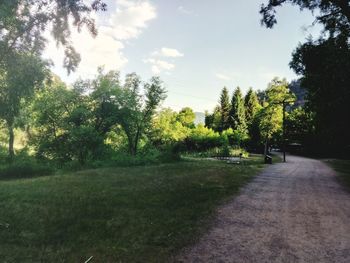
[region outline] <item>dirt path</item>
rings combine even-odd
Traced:
[[[272,165],[243,189],[240,195],[227,204],[219,208],[216,220],[210,231],[200,239],[196,245],[187,249],[178,257],[177,261],[182,262],[243,262],[247,263],[278,262],[327,262],[350,263],[350,194],[343,189],[335,179],[333,170],[320,161],[299,157],[288,157],[288,163]]]

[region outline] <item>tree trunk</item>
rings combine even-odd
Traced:
[[[265,141],[264,153],[265,157],[268,153],[268,141],[267,137]]]
[[[134,152],[134,143],[132,138],[130,137],[132,136],[127,136],[128,138],[128,146],[130,155],[134,155],[133,156],[137,153]]]
[[[140,131],[138,130],[135,137],[134,146],[134,155],[138,154],[137,153],[139,139],[140,135],[139,137]]]
[[[12,122],[8,122],[9,139],[8,152],[9,162],[12,163],[14,159],[14,131],[13,124]]]

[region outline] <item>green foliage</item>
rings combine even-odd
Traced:
[[[164,91],[158,78],[153,78],[150,83],[145,83],[143,91],[146,95],[141,95],[140,85],[141,81],[136,74],[127,75],[125,84],[121,86],[118,72],[111,71],[105,74],[101,68],[95,80],[79,81],[75,83],[73,89],[68,89],[60,80],[53,80],[51,84],[38,94],[33,106],[36,134],[34,143],[38,156],[48,159],[54,159],[62,163],[69,161],[78,161],[82,166],[89,160],[94,160],[105,157],[104,153],[107,149],[105,141],[110,141],[112,132],[127,141],[128,150],[131,155],[136,155],[140,141],[144,138],[146,131],[150,129],[153,116],[158,105],[165,97]]]
[[[225,86],[222,90],[220,97],[220,118],[221,116],[219,130],[220,132],[228,128],[229,128],[230,124],[229,122],[230,116],[230,111],[231,107],[228,90]]]
[[[144,91],[145,95],[140,95],[139,85],[140,81],[138,76],[132,74],[127,76],[126,84],[123,89],[119,89],[116,93],[116,96],[114,100],[114,105],[116,106],[117,122],[123,129],[128,139],[129,151],[130,155],[136,155],[138,150],[139,142],[144,135],[146,131],[151,129],[152,120],[156,110],[159,105],[166,97],[164,88],[162,83],[158,77],[153,77],[149,83],[144,83]]]
[[[239,87],[237,87],[234,92],[231,103],[231,109],[229,114],[230,118],[230,125],[234,130],[238,130],[241,133],[246,133],[247,129],[246,119],[245,112],[245,107],[244,102],[241,91]]]
[[[29,53],[11,52],[11,57],[3,58],[0,64],[0,120],[4,121],[8,130],[9,138],[8,145],[10,162],[12,162],[14,157],[14,131],[16,119],[18,118],[22,107],[25,101],[29,100],[33,95],[36,88],[40,87],[47,73],[46,68],[47,64],[37,56]]]
[[[176,142],[182,141],[189,135],[191,131],[189,127],[192,127],[193,123],[193,119],[194,119],[192,115],[193,111],[188,108],[185,111],[183,110],[178,113],[175,112],[169,108],[164,109],[157,114],[156,115],[153,121],[152,128],[152,133],[151,137],[152,142],[156,145],[161,145],[165,144],[167,145],[172,144]]]
[[[177,116],[177,120],[185,127],[192,128],[195,126],[194,122],[195,118],[195,114],[191,108],[188,107],[184,107],[186,108],[181,109]]]
[[[327,39],[329,40],[310,41],[298,47],[293,54],[293,59],[290,64],[296,73],[302,75],[301,84],[307,91],[307,110],[314,113],[315,139],[315,143],[313,147],[316,152],[331,152],[341,154],[350,154],[350,142],[348,133],[350,110],[350,95],[349,91],[350,73],[350,47],[348,40],[336,39]]]
[[[285,4],[290,3],[297,5],[302,9],[307,9],[319,14],[314,21],[323,25],[324,31],[316,42],[309,38],[305,44],[300,44],[294,52],[290,66],[298,74],[302,76],[301,81],[301,86],[307,90],[307,108],[309,115],[313,115],[314,124],[310,124],[309,130],[315,127],[315,138],[312,147],[314,152],[321,153],[331,153],[350,156],[350,142],[347,133],[349,125],[348,117],[350,113],[348,85],[350,73],[349,71],[350,51],[349,43],[350,29],[350,10],[349,1],[343,0],[338,1],[326,0],[322,1],[318,0],[313,0],[309,1],[305,0],[270,0],[267,5],[262,5],[260,12],[262,15],[262,23],[271,28],[277,23],[276,16],[276,8]]]
[[[286,130],[288,141],[300,143],[303,145],[307,145],[311,143],[315,132],[313,122],[314,114],[313,114],[301,107],[298,107],[293,110],[287,115],[286,120]]]
[[[206,111],[205,122],[205,127],[211,128],[212,129],[216,131],[219,131],[221,126],[221,119],[220,107],[218,106],[214,108],[214,110],[212,114],[210,114],[207,112]]]
[[[265,105],[263,109],[258,113],[259,125],[261,137],[267,140],[272,139],[273,135],[280,133],[282,129],[283,107],[283,102],[290,103],[294,100],[294,95],[289,92],[287,80],[283,79],[281,80],[275,77],[269,84],[267,91],[267,100]]]
[[[250,88],[247,93],[244,99],[245,113],[246,120],[248,127],[252,124],[254,118],[257,113],[261,108],[261,106],[258,99],[257,93],[251,88]]]
[[[26,161],[17,161],[9,165],[0,166],[0,180],[7,179],[30,178],[42,176],[46,176],[52,174],[53,174],[55,169],[47,164],[41,164],[37,162],[34,160],[30,160]]]
[[[37,157],[48,159],[53,159],[61,162],[76,160],[82,165],[89,159],[96,154],[103,140],[103,138],[91,123],[92,117],[92,112],[88,97],[83,94],[84,90],[72,89],[68,89],[63,83],[58,80],[54,80],[44,89],[38,93],[33,105],[35,131],[33,144],[36,146]]]
[[[261,7],[260,13],[262,14],[262,18],[261,23],[268,27],[268,28],[272,28],[277,22],[276,17],[276,8],[285,4],[290,3],[294,5],[298,5],[302,9],[307,9],[311,11],[320,14],[316,18],[316,22],[323,24],[325,31],[329,32],[331,36],[338,35],[342,35],[346,37],[350,36],[350,8],[348,0],[339,0],[335,1],[331,0],[269,0],[267,5],[263,4]]]
[[[203,151],[207,150],[211,148],[218,147],[222,146],[225,142],[225,139],[222,138],[218,132],[206,127],[201,124],[200,123],[197,127],[191,130],[191,134],[186,138],[185,142],[186,150],[191,151]]]
[[[69,72],[75,69],[77,65],[80,61],[80,57],[71,44],[70,38],[72,30],[71,24],[80,31],[85,26],[94,37],[97,33],[94,20],[90,15],[92,11],[106,10],[106,6],[102,1],[98,0],[91,1],[90,6],[82,1],[50,0],[38,0],[34,1],[30,0],[15,0],[11,1],[0,1],[0,54],[2,54],[0,60],[0,68],[2,68],[2,62],[12,57],[12,52],[22,52],[40,55],[44,49],[46,43],[45,32],[49,29],[51,34],[57,43],[57,45],[62,45],[65,49],[65,56],[64,65]]]

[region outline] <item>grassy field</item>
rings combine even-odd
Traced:
[[[337,171],[339,180],[350,189],[350,160],[343,160],[337,159],[333,159],[326,162],[328,163]]]
[[[264,166],[261,162],[261,157],[253,157],[244,164],[235,165],[217,161],[186,161],[155,166],[143,166],[127,168],[113,168],[82,171],[70,174],[41,177],[30,179],[0,180],[0,262],[83,262],[93,256],[92,262],[164,262],[180,248],[192,242],[208,225],[209,220],[216,206],[234,193]]]

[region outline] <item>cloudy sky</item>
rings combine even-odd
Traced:
[[[259,7],[264,0],[173,0],[169,1],[159,0],[107,0],[108,11],[95,15],[99,30],[99,34],[94,40],[87,32],[73,33],[73,43],[82,57],[78,71],[68,76],[62,67],[63,53],[51,42],[44,55],[53,60],[55,66],[51,69],[69,84],[79,77],[88,78],[93,77],[98,66],[104,65],[106,70],[115,69],[120,70],[122,74],[137,72],[145,81],[153,75],[159,75],[165,83],[169,95],[163,106],[178,110],[187,105],[198,111],[211,110],[216,105],[221,88],[226,85],[231,92],[236,86],[240,86],[244,92],[250,87],[263,90],[274,76],[284,77],[290,80],[297,77],[287,66],[291,58],[291,54],[299,42],[303,42],[310,35],[318,36],[319,28],[310,26],[315,19],[309,11],[300,12],[297,7],[289,6],[278,9],[278,24],[272,31],[260,25]]]

